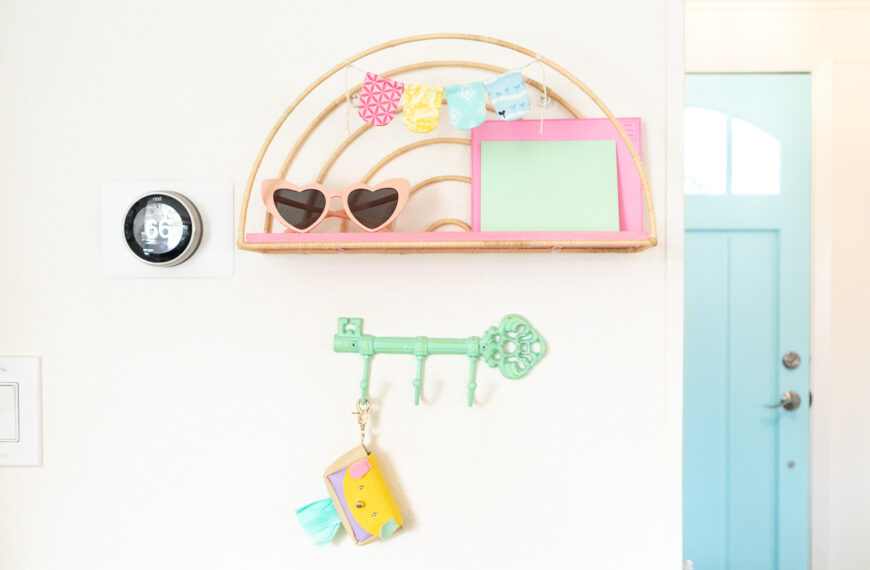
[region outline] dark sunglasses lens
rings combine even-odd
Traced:
[[[323,193],[316,189],[307,189],[299,192],[288,189],[277,189],[272,196],[277,210],[281,216],[287,223],[300,230],[307,229],[318,220],[326,207],[326,199]]]
[[[395,188],[382,188],[372,191],[365,189],[354,189],[348,196],[348,206],[355,219],[368,229],[373,229],[383,225],[395,212],[398,204],[399,194]]]

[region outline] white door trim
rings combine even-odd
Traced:
[[[667,93],[666,130],[667,150],[664,234],[666,272],[666,332],[664,417],[665,421],[665,463],[664,500],[665,510],[662,514],[665,535],[669,540],[663,546],[662,559],[671,562],[666,568],[679,568],[682,563],[682,481],[683,377],[684,289],[683,113],[685,93],[685,14],[683,0],[669,0],[667,22]]]

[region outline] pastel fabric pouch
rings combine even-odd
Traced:
[[[403,524],[403,519],[374,454],[359,446],[338,459],[325,470],[324,477],[328,491],[340,519],[347,532],[358,546],[378,540],[390,538]]]
[[[482,82],[470,83],[450,86],[445,89],[445,94],[447,101],[450,121],[456,129],[466,130],[471,129],[483,123],[486,117],[486,99],[484,87]]]
[[[366,76],[358,100],[358,113],[363,120],[375,126],[384,126],[390,123],[393,119],[400,103],[404,89],[404,84],[400,82],[368,72]]]
[[[403,120],[408,129],[417,133],[427,133],[437,128],[440,118],[440,114],[444,91],[443,87],[428,85],[421,85],[407,84],[404,89],[403,110]]]
[[[522,74],[518,71],[510,71],[490,80],[483,82],[493,107],[501,120],[510,121],[518,119],[525,115],[530,109],[530,102]]]

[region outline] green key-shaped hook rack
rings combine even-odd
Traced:
[[[513,380],[523,378],[546,353],[546,343],[536,330],[520,315],[512,314],[503,318],[498,326],[489,327],[481,337],[473,336],[463,339],[416,337],[377,337],[363,333],[363,320],[359,318],[349,318],[343,317],[338,319],[338,331],[334,338],[334,351],[361,354],[364,360],[363,378],[360,384],[361,392],[360,404],[365,405],[368,391],[372,356],[376,354],[407,354],[417,356],[417,372],[413,384],[415,405],[419,405],[424,360],[427,356],[448,354],[465,355],[470,358],[470,369],[467,390],[467,406],[472,406],[477,384],[475,380],[477,362],[481,357],[492,368],[498,367],[504,377]]]

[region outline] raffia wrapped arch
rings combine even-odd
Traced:
[[[411,36],[379,44],[355,55],[331,68],[312,83],[290,104],[274,125],[260,149],[246,183],[241,208],[237,244],[240,249],[273,253],[288,252],[321,252],[354,251],[406,253],[410,252],[487,251],[613,251],[630,252],[644,250],[657,244],[657,229],[650,187],[639,156],[622,126],[606,105],[580,80],[558,64],[524,47],[498,39],[479,35],[442,33]],[[444,241],[442,233],[432,233],[432,241],[376,241],[360,242],[331,239],[318,242],[249,241],[247,231],[248,210],[254,185],[264,158],[274,139],[288,118],[304,99],[326,80],[344,69],[347,63],[353,63],[375,53],[401,45],[430,40],[463,40],[490,44],[512,50],[538,60],[564,77],[591,99],[612,124],[629,151],[640,178],[648,217],[649,231],[643,238],[602,240],[555,241],[539,240],[484,240]],[[296,140],[285,157],[277,176],[284,178],[302,147],[325,119],[347,100],[343,92],[314,118]],[[422,69],[452,67],[478,69],[500,73],[507,69],[486,63],[456,60],[442,60],[416,63],[395,68],[381,74],[390,77]],[[366,182],[389,162],[405,153],[434,144],[471,144],[468,138],[431,138],[406,145],[388,154],[370,169],[361,181]],[[333,166],[351,144],[367,132],[372,126],[367,123],[354,131],[340,144],[324,164],[317,176],[317,181],[322,182]],[[428,179],[414,186],[414,191],[435,183],[448,180],[470,182],[467,176],[445,175]],[[560,95],[548,90],[548,96],[578,119],[582,114]],[[433,222],[426,231],[431,232],[444,225],[456,225],[468,231],[468,225],[460,220],[449,219]],[[263,227],[264,234],[272,231],[272,217],[266,212]],[[543,90],[543,85],[526,77],[526,82],[539,90]],[[362,87],[361,82],[350,89],[351,94],[357,93]]]

